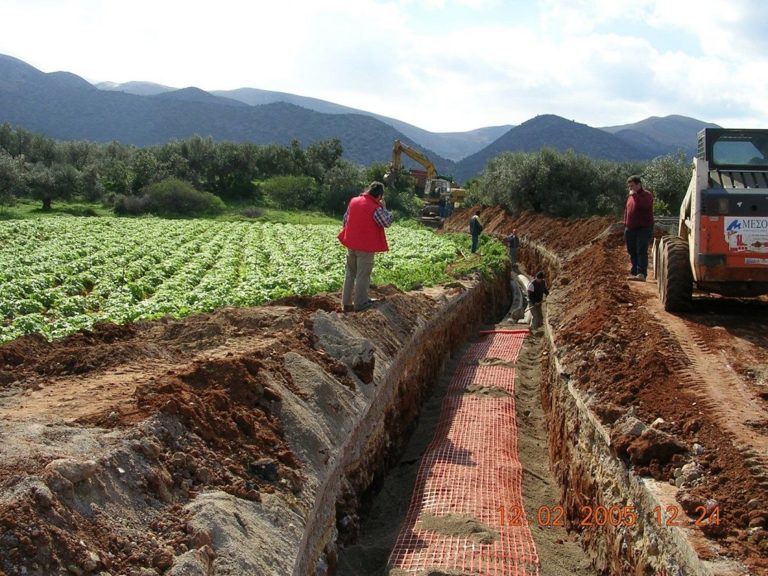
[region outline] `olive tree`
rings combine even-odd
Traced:
[[[675,154],[670,154],[654,158],[646,167],[641,174],[644,187],[654,193],[654,208],[657,213],[664,214],[675,213],[680,205],[685,194],[692,175],[692,163],[682,151]]]
[[[53,200],[67,200],[77,193],[79,185],[79,173],[72,165],[56,163],[49,167],[39,161],[30,169],[28,180],[28,186],[32,197],[42,202],[42,211],[51,211]]]
[[[350,199],[360,193],[365,186],[363,169],[347,161],[339,161],[336,165],[327,171],[323,182],[320,187],[320,209],[335,214],[343,214]]]
[[[25,181],[25,175],[23,163],[23,158],[19,159],[14,158],[4,150],[0,148],[0,206],[13,205],[15,197],[23,188]]]

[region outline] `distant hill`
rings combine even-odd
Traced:
[[[414,142],[390,126],[371,117],[359,114],[324,114],[283,102],[254,106],[192,88],[161,92],[151,96],[143,96],[117,91],[100,90],[75,75],[60,73],[46,74],[14,58],[0,55],[0,121],[57,139],[108,142],[114,140],[138,146],[161,144],[173,139],[186,139],[195,135],[212,136],[215,140],[289,145],[296,138],[304,147],[320,140],[338,138],[342,143],[347,160],[366,165],[390,160],[393,140],[400,139],[417,147]],[[440,170],[449,170],[453,163],[428,150],[424,151]]]
[[[678,150],[684,151],[687,156],[693,156],[696,151],[697,142],[695,136],[701,129],[709,127],[720,127],[716,124],[703,122],[692,118],[678,115],[672,115],[661,118],[654,116],[633,124],[605,127],[601,130],[611,133],[627,143],[652,150],[666,149],[671,152]]]
[[[439,156],[452,160],[458,160],[482,149],[508,130],[512,126],[485,127],[466,132],[454,133],[434,133],[395,119],[316,98],[255,88],[239,88],[232,90],[214,90],[210,94],[238,101],[251,106],[255,106],[284,102],[326,114],[360,114],[370,116],[390,125],[416,144],[418,148],[432,151]],[[178,89],[146,82],[131,82],[120,84],[106,82],[95,85],[100,89],[116,91],[139,95],[156,95],[175,91]]]
[[[194,87],[182,89],[162,92],[154,95],[154,98],[170,101],[174,100],[178,101],[202,103],[207,104],[218,104],[241,107],[247,107],[248,105],[238,100],[218,96]]]
[[[433,133],[397,120],[313,98],[249,88],[226,91],[207,92],[194,87],[180,89],[144,82],[90,84],[79,76],[66,72],[44,73],[16,58],[0,54],[0,121],[57,139],[107,142],[115,140],[138,146],[161,144],[173,139],[184,139],[199,135],[225,141],[289,145],[295,138],[303,147],[320,140],[336,138],[342,142],[345,159],[364,165],[389,162],[393,140],[398,139],[420,150],[435,164],[439,173],[452,174],[461,182],[479,174],[489,159],[504,151],[535,151],[544,146],[617,161],[648,159],[681,148],[688,152],[695,146],[696,134],[701,128],[714,125],[681,116],[647,119],[637,123],[599,129],[551,115],[538,116],[518,126],[502,125],[458,133]]]
[[[695,154],[698,131],[706,127],[717,127],[717,125],[678,115],[663,118],[653,117],[634,124],[604,128],[595,128],[553,115],[540,115],[511,129],[492,144],[457,164],[456,175],[462,181],[479,173],[490,159],[505,151],[533,152],[547,146],[562,151],[570,150],[593,158],[619,161],[646,160],[681,150],[690,158]]]
[[[571,150],[577,153],[596,158],[618,161],[649,159],[656,155],[643,148],[636,147],[605,131],[554,115],[539,115],[511,129],[489,146],[458,163],[456,174],[458,179],[462,181],[481,172],[488,160],[503,152],[511,151],[526,152],[537,151],[546,146],[562,151]]]
[[[331,114],[361,114],[368,115],[392,126],[411,140],[420,148],[430,150],[447,159],[459,160],[481,149],[491,143],[512,126],[487,127],[460,133],[437,133],[428,131],[396,119],[314,98],[279,92],[250,88],[241,88],[236,90],[222,91],[213,91],[214,94],[238,100],[251,105],[267,104],[282,101],[320,112]]]

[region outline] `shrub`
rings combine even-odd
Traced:
[[[149,200],[147,196],[129,196],[118,194],[114,198],[114,211],[117,215],[126,216],[135,216],[144,214],[149,212]]]
[[[213,194],[196,190],[190,183],[174,178],[169,178],[162,181],[145,187],[141,196],[129,196],[117,197],[115,203],[115,213],[123,215],[134,215],[150,213],[163,216],[191,216],[210,215],[222,213],[226,208],[224,202]]]
[[[253,206],[248,206],[241,210],[241,215],[247,218],[255,219],[260,217],[264,215],[264,210],[261,208]]]
[[[316,182],[313,177],[303,176],[277,176],[265,181],[260,186],[271,205],[280,209],[307,209],[317,206],[319,202]]]

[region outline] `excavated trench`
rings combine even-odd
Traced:
[[[364,500],[395,464],[414,428],[422,405],[437,377],[450,357],[481,325],[501,316],[510,306],[512,295],[507,277],[501,277],[492,282],[481,282],[450,300],[434,318],[421,326],[401,344],[401,348],[391,361],[381,382],[377,383],[375,395],[368,410],[349,432],[343,451],[337,456],[335,465],[326,476],[316,498],[312,513],[308,517],[293,574],[300,575],[327,572],[334,575],[337,568],[337,546],[353,541],[359,529],[358,517]]]
[[[352,434],[354,440],[340,459],[336,481],[327,482],[312,521],[308,522],[299,558],[294,575],[326,572],[343,576],[387,574],[386,562],[399,525],[405,516],[409,495],[396,492],[413,483],[414,467],[434,431],[441,398],[439,382],[456,369],[456,353],[482,328],[519,317],[509,313],[520,305],[518,288],[504,276],[492,284],[480,283],[451,304],[430,324],[414,335],[391,365],[377,401]],[[707,547],[701,538],[659,521],[659,511],[676,509],[672,486],[636,476],[611,452],[609,432],[588,406],[587,398],[570,381],[569,367],[560,364],[548,324],[532,352],[541,362],[540,381],[535,383],[546,423],[546,440],[551,476],[556,482],[549,494],[557,493],[557,502],[525,504],[537,543],[546,546],[546,528],[537,512],[563,510],[565,534],[580,547],[581,561],[552,557],[549,567],[547,552],[541,554],[537,574],[637,574],[657,576],[740,573],[725,560],[702,560],[697,551]],[[550,280],[557,276],[558,258],[530,243],[523,258],[527,270],[545,269]],[[528,471],[534,482],[548,483],[543,475]],[[521,457],[524,470],[535,465]],[[568,537],[555,535],[558,546]]]

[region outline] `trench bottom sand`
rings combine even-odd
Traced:
[[[486,576],[533,576],[539,574],[540,564],[529,524],[523,520],[522,471],[518,453],[514,392],[516,371],[515,364],[528,330],[481,331],[481,338],[466,350],[448,386],[434,435],[421,460],[409,508],[389,559],[389,575],[420,575],[434,572],[438,573]]]

